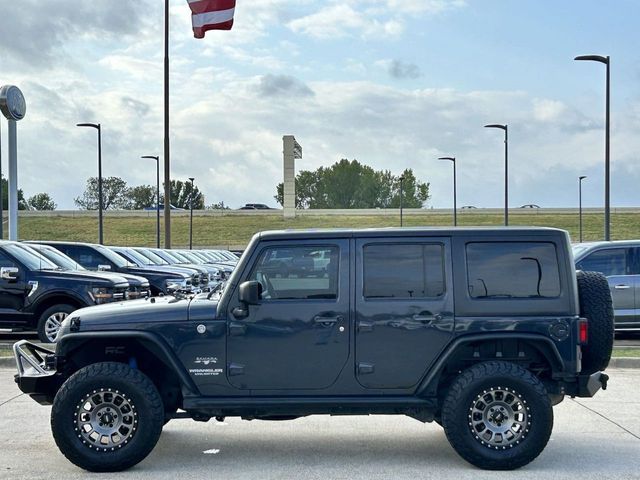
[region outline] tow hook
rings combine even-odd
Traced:
[[[603,373],[601,373],[600,377],[600,381],[602,385],[602,389],[605,390],[607,389],[607,385],[609,378],[609,377],[607,374]]]

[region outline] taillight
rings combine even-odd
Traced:
[[[578,334],[579,342],[580,344],[585,345],[588,343],[588,320],[586,319],[580,319],[578,324],[579,330],[579,336]]]

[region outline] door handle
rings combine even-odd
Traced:
[[[624,290],[632,288],[628,285],[624,284],[619,284],[614,286],[614,289],[620,290]]]
[[[230,322],[228,328],[229,337],[230,336],[241,336],[246,334],[247,326],[243,324],[235,322]]]
[[[318,315],[313,318],[314,323],[324,325],[322,326],[327,326],[327,327],[335,324],[343,320],[343,316],[336,316],[330,317],[320,316]]]
[[[413,315],[412,319],[419,322],[428,323],[439,322],[443,318],[441,314],[431,314],[427,312],[417,314]]]

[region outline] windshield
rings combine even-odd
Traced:
[[[190,252],[186,251],[181,251],[180,254],[183,257],[190,263],[198,264],[202,264],[204,262],[200,259],[195,255]]]
[[[72,259],[54,248],[38,245],[30,245],[32,249],[36,250],[39,253],[46,258],[60,267],[66,270],[84,270],[86,269]]]
[[[155,264],[149,259],[143,255],[131,248],[127,248],[123,250],[137,262],[142,266],[146,266],[153,265]]]
[[[31,270],[57,270],[61,268],[31,248],[25,245],[7,244],[4,249],[21,263]]]
[[[178,252],[174,251],[165,251],[164,253],[169,257],[175,261],[175,263],[181,264],[182,263],[189,263],[186,258],[182,257]]]
[[[109,249],[103,246],[98,246],[93,247],[97,250],[118,267],[123,268],[133,265],[121,256]]]
[[[168,262],[162,258],[160,256],[149,250],[141,248],[137,248],[139,249],[135,249],[135,251],[149,259],[153,264],[158,265],[168,265]]]

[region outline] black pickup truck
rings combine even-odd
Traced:
[[[16,242],[0,241],[0,327],[13,329],[36,330],[41,341],[49,343],[55,341],[62,321],[71,313],[79,308],[115,301],[128,299],[129,283],[124,277],[104,275],[96,272],[78,272],[64,271],[59,267],[28,247]]]
[[[590,397],[606,385],[613,338],[612,300],[606,280],[601,274],[575,271],[568,233],[555,229],[519,228],[411,229],[396,229],[262,232],[254,237],[222,293],[157,298],[79,310],[65,320],[54,352],[23,341],[13,346],[19,370],[16,380],[21,390],[43,404],[52,404],[51,423],[54,439],[68,460],[91,471],[121,471],[141,461],[154,447],[166,421],[187,417],[199,421],[235,416],[247,419],[282,420],[315,414],[399,414],[442,425],[450,443],[463,459],[483,469],[516,469],[534,460],[548,443],[553,425],[553,408],[566,397]]]

